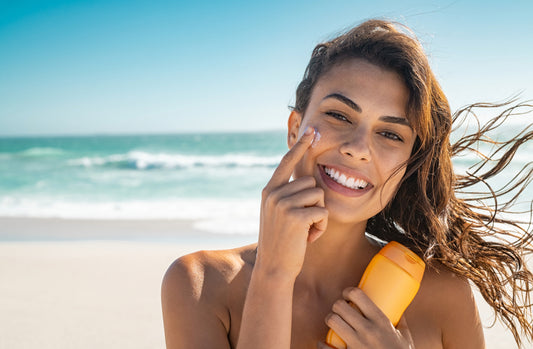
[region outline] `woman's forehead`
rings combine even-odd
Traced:
[[[311,104],[317,105],[329,100],[328,96],[335,95],[344,96],[348,101],[352,101],[360,108],[359,112],[364,112],[366,107],[375,107],[394,110],[396,114],[400,113],[405,117],[406,110],[409,97],[409,91],[400,76],[392,70],[385,69],[369,62],[363,59],[351,59],[337,64],[327,71],[323,76],[319,78],[311,95]]]

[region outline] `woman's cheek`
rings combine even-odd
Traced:
[[[387,174],[387,177],[392,177],[395,181],[399,182],[403,176],[406,170],[406,164],[409,158],[409,154],[401,150],[389,148],[381,152],[380,157],[385,160],[382,164],[386,164],[387,168],[383,172]]]

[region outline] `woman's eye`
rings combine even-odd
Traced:
[[[387,138],[395,141],[399,141],[403,142],[403,141],[400,136],[395,133],[387,131],[382,131],[384,132],[380,132],[381,135]]]
[[[350,121],[350,120],[341,114],[334,112],[326,112],[325,114],[341,121],[351,122]]]

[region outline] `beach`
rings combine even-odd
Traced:
[[[0,348],[164,348],[164,339],[160,300],[160,285],[167,267],[179,256],[200,249],[229,248],[237,243],[247,244],[255,238],[246,235],[214,237],[210,234],[191,230],[184,230],[188,223],[183,221],[102,221],[46,219],[2,218],[0,225]],[[170,235],[171,226],[176,230]]]
[[[165,348],[160,300],[160,285],[166,269],[178,257],[197,250],[230,248],[255,242],[257,238],[261,191],[287,150],[284,131],[271,132],[149,135],[105,135],[66,137],[32,137],[0,138],[0,218],[0,349],[51,348]],[[494,327],[486,330],[487,349],[515,348],[512,334],[497,322]],[[485,303],[477,296],[483,323],[490,326],[493,316]],[[476,159],[459,158],[457,168],[468,168]],[[529,161],[524,155],[517,163],[518,169]],[[533,196],[532,192],[524,192],[525,199]]]
[[[160,348],[164,348],[164,337],[160,301],[160,285],[166,269],[178,256],[202,249],[219,249],[252,243],[256,238],[252,235],[216,235],[192,229],[190,222],[177,220],[142,221],[128,220],[73,220],[18,218],[0,218],[0,319],[0,348]],[[494,327],[485,329],[487,349],[506,349],[516,347],[511,334],[498,322]],[[485,325],[491,325],[492,313],[477,294],[480,313]]]

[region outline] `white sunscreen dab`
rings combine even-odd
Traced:
[[[315,133],[313,140],[311,144],[311,147],[314,148],[317,144],[321,138],[321,135],[316,127],[314,127]]]

